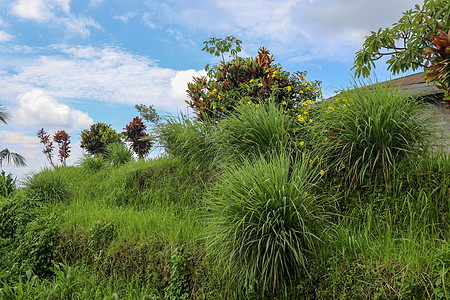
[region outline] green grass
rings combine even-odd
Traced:
[[[425,119],[415,119],[418,107],[407,99],[396,98],[395,93],[376,87],[373,91],[361,90],[346,93],[346,99],[312,106],[307,112],[314,121],[292,128],[289,118],[280,107],[247,105],[238,108],[233,115],[219,123],[200,123],[184,117],[170,120],[158,128],[160,141],[167,151],[164,156],[146,161],[117,160],[116,164],[103,157],[86,157],[77,166],[46,170],[32,176],[25,185],[8,197],[0,197],[0,299],[256,299],[267,298],[290,299],[450,299],[450,156],[443,152],[431,151],[427,144],[430,126]],[[298,145],[303,140],[309,145]]]

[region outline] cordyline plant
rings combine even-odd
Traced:
[[[40,141],[44,146],[43,152],[46,156],[47,159],[52,166],[56,167],[52,159],[53,157],[53,148],[54,150],[53,142],[57,142],[59,149],[58,156],[61,163],[64,167],[66,165],[66,161],[69,156],[71,151],[70,148],[70,137],[66,131],[62,130],[57,131],[54,135],[52,140],[49,138],[51,137],[43,128],[37,132],[37,136],[40,140]]]
[[[89,129],[86,129],[81,132],[81,148],[85,149],[89,153],[93,155],[106,154],[107,146],[122,141],[122,136],[113,129],[112,130],[111,125],[99,122],[98,123],[92,124]]]
[[[141,118],[135,117],[124,129],[126,130],[122,134],[126,135],[126,139],[132,143],[131,146],[134,152],[141,158],[148,154],[151,148],[153,142],[149,136],[145,131],[147,127],[143,123]]]
[[[444,91],[445,96],[443,101],[450,104],[450,35],[450,29],[448,33],[446,33],[439,29],[439,35],[435,35],[431,34],[434,39],[431,46],[424,49],[424,55],[433,55],[433,58],[431,60],[432,65],[426,69],[426,73],[425,78],[427,83],[432,82],[439,88]]]
[[[239,104],[257,104],[272,101],[282,106],[289,111],[298,110],[303,102],[309,100],[313,101],[321,97],[320,81],[313,82],[305,81],[306,72],[296,72],[293,76],[279,65],[274,63],[274,58],[266,48],[260,47],[257,57],[243,58],[238,57],[237,53],[240,48],[238,43],[236,49],[232,49],[231,45],[212,48],[207,46],[203,49],[218,56],[226,52],[233,53],[233,60],[226,63],[223,57],[219,64],[211,68],[207,65],[208,77],[194,77],[194,81],[188,84],[188,105],[193,109],[199,121],[212,120],[217,121],[229,115]],[[213,43],[219,43],[215,39]]]
[[[66,161],[69,156],[71,151],[70,148],[70,136],[66,131],[62,130],[60,130],[55,133],[53,137],[54,141],[58,144],[59,148],[59,157],[60,161],[64,166],[66,165]]]

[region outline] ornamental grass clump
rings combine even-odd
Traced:
[[[257,291],[265,295],[278,295],[290,279],[297,278],[308,268],[308,256],[316,247],[320,241],[319,234],[324,231],[326,216],[324,199],[316,196],[312,190],[313,184],[321,173],[310,164],[310,158],[304,155],[303,159],[293,160],[291,156],[283,154],[275,154],[269,159],[262,156],[256,160],[245,159],[238,165],[231,166],[220,177],[218,186],[208,201],[211,229],[209,233],[210,249],[216,260],[233,280],[238,291]]]
[[[217,143],[220,147],[220,153],[226,157],[248,157],[253,155],[266,154],[275,151],[284,151],[289,149],[290,139],[289,132],[292,123],[292,119],[286,111],[279,105],[273,102],[258,104],[249,102],[236,107],[234,112],[227,118],[218,123]]]
[[[423,116],[423,106],[411,97],[399,93],[398,87],[387,87],[379,84],[363,87],[355,86],[352,90],[344,91],[341,97],[323,103],[323,113],[319,128],[324,135],[322,142],[318,144],[320,153],[329,162],[329,169],[343,173],[346,181],[349,185],[366,183],[371,184],[377,184],[381,179],[388,180],[393,163],[398,162],[410,155],[414,156],[427,149],[434,132],[434,125],[431,119]]]

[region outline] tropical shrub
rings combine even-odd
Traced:
[[[323,103],[322,121],[317,123],[319,130],[323,133],[322,142],[318,144],[319,151],[328,164],[330,170],[343,171],[346,183],[376,183],[381,173],[386,180],[389,176],[392,164],[401,160],[409,155],[415,155],[427,148],[433,132],[433,123],[421,114],[421,105],[415,100],[406,95],[399,94],[398,88],[386,87],[379,84],[361,87],[355,85],[353,90],[344,91],[341,97]]]
[[[127,126],[126,124],[125,131],[121,134],[125,134],[126,140],[131,142],[131,147],[136,154],[141,158],[148,154],[150,150],[153,143],[150,137],[145,131],[147,127],[143,123],[141,118],[135,117]]]
[[[53,137],[54,141],[58,144],[59,150],[58,155],[61,163],[64,167],[66,165],[66,161],[67,159],[70,155],[71,150],[70,149],[70,136],[67,132],[63,130],[60,130],[55,133]]]
[[[263,293],[278,294],[290,280],[298,276],[308,269],[308,256],[319,243],[319,235],[323,230],[325,216],[324,201],[315,195],[311,186],[322,173],[316,168],[311,166],[309,157],[305,156],[301,159],[293,160],[291,156],[277,154],[268,160],[263,157],[257,160],[243,160],[240,164],[229,167],[220,177],[215,191],[208,201],[211,230],[209,234],[211,250],[216,260],[237,284],[237,290],[253,289]]]
[[[257,56],[243,59],[237,56],[235,51],[234,59],[228,63],[222,60],[218,66],[214,66],[208,73],[208,77],[195,77],[192,83],[188,83],[188,105],[193,109],[199,120],[211,119],[218,120],[227,116],[241,103],[250,103],[259,104],[271,100],[289,110],[295,110],[299,108],[301,102],[309,100],[314,101],[321,97],[320,81],[313,82],[305,81],[306,72],[297,72],[292,75],[274,62],[274,58],[266,48],[260,48]]]
[[[113,143],[120,142],[122,139],[121,135],[118,133],[108,125],[104,123],[99,122],[94,124],[88,129],[83,130],[81,133],[81,148],[85,149],[89,153],[94,155],[99,154],[105,154],[107,145]]]

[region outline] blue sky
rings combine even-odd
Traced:
[[[133,108],[135,104],[152,104],[161,112],[171,114],[186,110],[186,85],[195,75],[203,75],[205,65],[218,62],[216,58],[202,51],[203,41],[213,37],[232,35],[242,40],[243,52],[241,56],[254,56],[261,45],[267,47],[283,67],[290,72],[308,71],[307,80],[321,80],[325,96],[330,96],[338,89],[348,86],[353,74],[351,69],[355,52],[361,47],[364,38],[373,30],[390,25],[399,19],[404,11],[423,2],[411,0],[233,0],[165,0],[0,0],[0,102],[11,114],[11,121],[0,129],[0,145],[25,156],[29,167],[2,166],[8,171],[21,176],[46,167],[46,160],[35,134],[41,127],[50,132],[64,128],[72,137],[72,155],[69,163],[73,164],[82,153],[79,143],[80,132],[95,122],[106,122],[119,131],[139,113]],[[390,75],[383,64],[379,64],[375,72],[379,80],[389,79]]]

